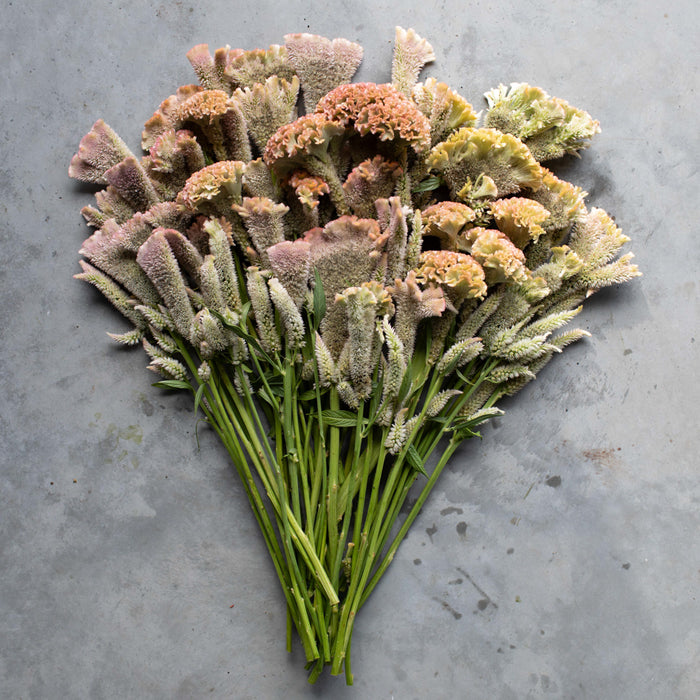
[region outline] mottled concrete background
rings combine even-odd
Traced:
[[[0,696],[4,698],[491,698],[694,699],[700,695],[700,540],[698,536],[698,218],[698,5],[688,0],[667,3],[607,1],[339,2],[124,2],[21,3],[4,2],[0,47],[2,264],[2,463],[0,505]],[[136,150],[142,125],[164,97],[194,78],[184,53],[196,43],[253,48],[280,42],[286,32],[307,31],[359,41],[366,49],[360,80],[388,81],[395,24],[413,27],[433,43],[439,60],[428,70],[482,108],[482,93],[500,82],[530,81],[594,114],[604,130],[581,160],[567,160],[558,171],[590,192],[589,202],[609,210],[629,236],[645,277],[592,299],[578,321],[594,335],[555,360],[529,388],[506,405],[507,413],[457,454],[381,584],[358,619],[353,647],[354,689],[326,675],[314,689],[306,684],[301,651],[285,653],[283,599],[247,502],[222,449],[207,428],[196,429],[188,399],[154,390],[141,351],[121,351],[104,334],[124,327],[90,287],[74,281],[79,245],[89,232],[78,213],[92,193],[66,177],[69,159],[95,120],[101,116]]]

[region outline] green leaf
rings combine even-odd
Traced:
[[[425,470],[424,465],[419,453],[414,445],[410,445],[406,452],[406,460],[410,466],[420,473],[426,477],[429,477]]]
[[[182,380],[170,379],[172,380],[163,380],[156,382],[152,384],[153,387],[169,389],[187,389],[192,390],[192,387],[190,383]]]
[[[313,303],[313,310],[315,326],[317,329],[326,313],[326,300],[325,293],[323,289],[323,283],[319,272],[317,268],[314,268],[314,278]]]
[[[443,182],[441,178],[437,176],[433,176],[425,179],[415,185],[411,190],[415,193],[426,192],[435,190],[443,184]]]
[[[194,413],[196,414],[198,410],[199,406],[201,402],[205,386],[202,382],[199,386],[195,394],[194,403]]]
[[[350,411],[342,410],[324,410],[322,413],[322,419],[324,424],[335,427],[356,427],[358,422],[356,414]]]

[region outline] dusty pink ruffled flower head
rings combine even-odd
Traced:
[[[270,166],[283,159],[302,158],[306,155],[318,155],[325,154],[331,139],[342,134],[344,130],[342,126],[332,121],[322,114],[312,114],[303,116],[279,129],[268,141],[263,157],[266,164]]]
[[[329,188],[327,183],[318,176],[314,176],[303,170],[296,170],[288,178],[287,183],[294,191],[299,201],[306,207],[310,209],[315,209],[318,205],[321,196],[329,193]]]
[[[433,236],[440,239],[442,249],[456,251],[458,248],[457,237],[464,231],[466,226],[475,220],[477,214],[469,207],[463,203],[444,201],[427,207],[422,213],[422,220],[425,226],[424,235]]]
[[[452,251],[433,251],[423,252],[420,257],[420,263],[417,273],[417,279],[424,283],[441,287],[449,294],[451,290],[459,299],[472,298],[482,298],[486,295],[487,289],[484,270],[481,266],[472,256]]]
[[[178,196],[177,203],[188,210],[207,214],[213,212],[230,213],[232,204],[240,204],[245,164],[240,161],[222,161],[206,167],[190,176]]]
[[[427,118],[409,98],[389,84],[357,83],[337,87],[320,100],[317,106],[317,112],[325,115],[328,119],[355,130],[361,135],[374,134],[382,141],[402,140],[408,144],[419,154],[430,148],[430,124]]]

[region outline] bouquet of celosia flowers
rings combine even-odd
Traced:
[[[96,231],[83,243],[80,278],[95,285],[134,327],[112,338],[126,345],[142,344],[162,387],[191,391],[195,406],[223,441],[242,480],[287,600],[287,646],[296,628],[314,681],[326,665],[351,681],[350,648],[355,616],[382,576],[452,453],[480,424],[500,412],[495,402],[523,387],[557,352],[588,333],[577,329],[554,334],[579,312],[581,302],[594,291],[639,275],[628,254],[616,257],[626,238],[602,209],[586,210],[583,190],[556,177],[540,163],[579,151],[599,129],[588,114],[525,83],[488,91],[483,127],[468,101],[435,78],[416,83],[422,67],[434,58],[431,46],[413,32],[397,28],[391,84],[349,83],[362,57],[360,45],[298,33],[265,50],[218,49],[212,57],[204,44],[187,54],[201,84],[183,86],[161,104],[142,132],[146,155],[139,160],[102,120],[83,139],[69,169],[72,177],[106,186],[82,213]],[[416,479],[423,489],[398,529],[393,525]],[[441,457],[429,475],[423,466],[437,448]]]

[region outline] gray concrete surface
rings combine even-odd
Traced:
[[[71,3],[5,2],[0,36],[2,264],[0,567],[0,698],[494,698],[693,699],[700,696],[700,547],[698,535],[698,237],[698,6],[689,0],[673,2],[408,2],[193,2],[77,1]],[[142,354],[118,349],[104,334],[122,324],[89,287],[74,281],[80,244],[88,232],[78,212],[92,194],[66,177],[69,159],[96,118],[103,117],[136,150],[142,123],[174,88],[193,79],[184,53],[197,42],[253,48],[281,42],[284,32],[307,31],[357,40],[366,48],[360,79],[388,80],[394,25],[412,26],[434,44],[438,60],[429,70],[481,107],[481,93],[501,82],[529,81],[591,112],[604,129],[581,161],[566,161],[560,171],[590,192],[589,202],[609,210],[632,241],[644,278],[591,299],[579,321],[594,337],[569,350],[507,406],[507,414],[458,452],[383,581],[359,617],[353,647],[354,689],[327,675],[313,688],[306,684],[301,652],[285,653],[283,600],[243,493],[222,449],[208,430],[200,430],[198,448],[189,400],[154,390]]]

